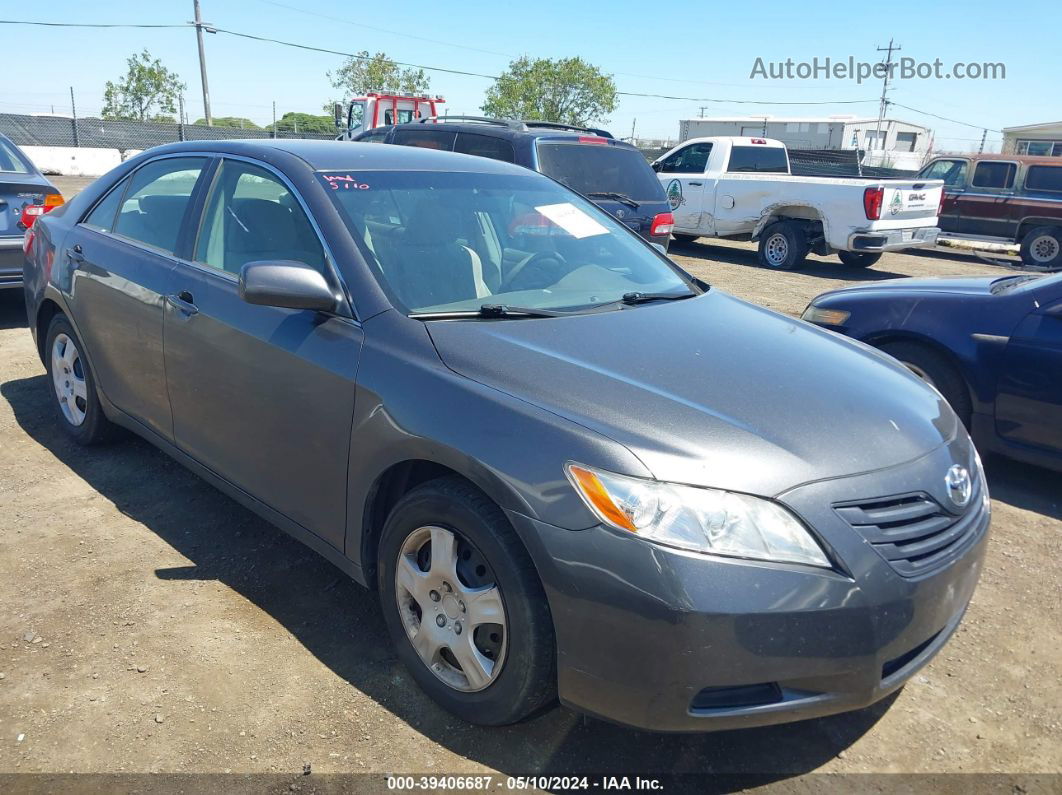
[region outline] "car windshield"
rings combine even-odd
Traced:
[[[400,308],[411,314],[477,312],[485,304],[545,310],[578,311],[618,302],[633,292],[655,296],[686,296],[698,292],[681,272],[625,227],[586,200],[540,175],[397,171],[332,171],[319,174],[378,280]]]
[[[621,195],[640,202],[665,202],[666,196],[660,182],[643,155],[639,151],[620,146],[539,141],[537,145],[538,170],[584,195],[611,193]]]
[[[14,148],[14,147],[0,138],[0,172],[29,173],[29,169],[23,159]]]

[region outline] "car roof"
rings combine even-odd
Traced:
[[[448,130],[489,136],[508,140],[525,139],[569,140],[575,142],[584,137],[607,138],[609,144],[634,149],[633,145],[613,137],[609,134],[601,135],[606,131],[590,128],[582,129],[559,126],[549,126],[535,127],[536,121],[520,122],[486,119],[482,121],[447,121],[445,117],[441,117],[437,124],[414,121],[392,126],[396,130],[428,130],[433,131]]]
[[[182,152],[204,152],[240,155],[275,161],[277,155],[287,155],[301,160],[313,170],[392,170],[459,171],[477,173],[504,173],[526,175],[528,171],[521,167],[487,158],[417,147],[383,146],[378,144],[300,139],[231,139],[216,141],[190,141],[157,147],[145,153],[152,155]]]
[[[939,154],[932,160],[949,160],[966,159],[974,162],[987,161],[998,161],[1015,162],[1027,165],[1038,165],[1062,167],[1062,157],[1054,156],[1039,156],[990,153],[979,153],[975,154]]]

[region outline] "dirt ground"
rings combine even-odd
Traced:
[[[949,772],[1052,773],[1062,771],[1062,555],[1059,475],[999,459],[988,462],[994,509],[993,534],[984,575],[962,627],[940,655],[897,696],[864,711],[794,725],[705,735],[653,736],[583,718],[559,708],[520,726],[487,730],[462,724],[431,704],[402,670],[387,643],[375,598],[294,541],[217,492],[145,443],[131,438],[104,448],[80,449],[64,437],[51,413],[49,387],[27,330],[20,292],[0,295],[0,772],[301,772],[307,762],[315,772],[531,773],[755,773],[788,789],[808,788],[792,777],[811,772]],[[832,260],[813,258],[806,271],[782,275],[757,268],[752,246],[691,244],[673,250],[682,264],[717,287],[780,311],[797,315],[815,294],[848,281],[897,277],[1000,272],[972,258],[948,254],[887,255],[873,270],[853,271]],[[69,196],[78,183],[60,185]]]

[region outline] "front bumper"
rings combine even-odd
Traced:
[[[843,499],[909,492],[930,470],[941,483],[955,453],[946,445],[913,465],[799,488],[779,497],[819,533],[844,570],[830,571],[808,567],[714,558],[662,547],[601,527],[569,532],[519,515],[511,516],[535,559],[546,590],[556,630],[560,700],[576,710],[635,727],[660,731],[705,731],[783,723],[866,707],[897,689],[936,654],[958,626],[975,587],[983,561],[990,518],[987,505],[970,508],[979,514],[962,555],[921,579],[906,579],[828,506]]]
[[[23,237],[0,237],[0,289],[21,287],[23,283],[23,268],[25,256],[23,248]]]
[[[881,230],[882,231],[863,231],[852,233],[848,239],[847,250],[855,252],[881,252],[909,248],[930,246],[935,245],[940,232],[939,227],[917,227],[913,228]]]

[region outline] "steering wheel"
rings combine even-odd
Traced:
[[[548,260],[553,260],[563,267],[568,263],[561,254],[554,252],[538,252],[528,256],[515,265],[512,270],[498,288],[498,292],[507,292],[512,289],[512,286],[517,277],[531,265],[539,261]]]

